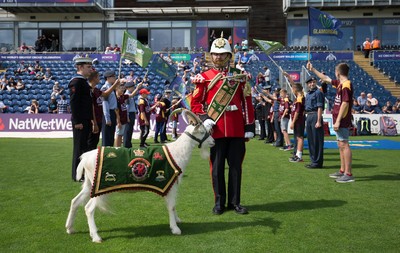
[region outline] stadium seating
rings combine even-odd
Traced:
[[[55,79],[47,82],[36,80],[33,75],[25,74],[16,77],[22,79],[26,86],[26,89],[21,91],[0,91],[0,100],[9,107],[8,113],[23,113],[25,108],[30,105],[31,99],[38,99],[40,107],[40,112],[46,112],[53,86],[55,81],[59,82],[60,86],[64,88],[63,94],[67,95],[69,101],[68,81],[75,75],[75,70],[73,64],[60,61],[42,61],[41,64],[44,68],[51,68],[53,75]],[[381,107],[388,100],[394,103],[396,98],[362,69],[354,61],[347,61],[351,68],[350,78],[354,86],[356,97],[363,91],[372,92],[379,102]],[[279,69],[270,61],[256,61],[245,66],[246,70],[255,78],[259,72],[264,72],[263,67],[266,66],[271,69],[271,82],[277,84],[273,81],[278,77]],[[397,69],[400,69],[400,62],[396,61],[379,61],[376,67],[398,83],[400,80],[400,74]],[[149,98],[151,102],[156,94],[163,93],[165,86],[165,79],[151,72],[148,73],[149,85],[148,89],[152,92]],[[314,61],[313,63],[316,68],[324,72],[329,76],[334,77],[334,69],[337,61]],[[300,71],[305,63],[304,61],[276,61],[285,71],[293,70]],[[130,71],[134,71],[134,75],[143,77],[147,71],[136,64],[122,66],[121,71],[124,75],[128,75]],[[118,62],[101,62],[94,67],[100,72],[111,70],[118,71]],[[1,65],[7,67],[6,74],[8,78],[14,75],[14,70],[17,65],[17,61],[3,61]],[[327,97],[332,104],[335,94],[335,89],[328,87]],[[26,64],[34,64],[34,62],[26,62]],[[189,66],[192,67],[192,62]]]
[[[385,75],[389,77],[390,79],[398,84],[400,84],[400,71],[399,73],[400,65],[400,61],[390,60],[386,60],[388,61],[377,61],[374,63],[374,67],[376,68]]]

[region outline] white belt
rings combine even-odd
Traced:
[[[238,110],[238,107],[235,105],[229,105],[226,107],[226,111],[234,111]]]

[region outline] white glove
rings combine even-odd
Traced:
[[[206,119],[203,123],[203,124],[208,131],[210,131],[212,128],[216,123],[211,119]]]
[[[194,84],[198,84],[203,83],[205,82],[205,78],[200,74],[198,74],[195,76],[190,78],[192,83]]]
[[[254,133],[252,132],[245,132],[245,136],[243,137],[251,139],[254,137]]]

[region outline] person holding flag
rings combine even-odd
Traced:
[[[352,174],[352,154],[349,143],[349,136],[350,134],[349,129],[352,125],[352,113],[351,113],[353,97],[353,86],[351,82],[348,78],[349,70],[349,66],[345,63],[339,63],[335,68],[335,75],[338,80],[333,80],[315,69],[309,61],[307,64],[307,69],[314,72],[316,75],[324,81],[331,84],[336,89],[336,93],[333,110],[332,109],[333,123],[333,127],[335,132],[338,146],[340,153],[340,159],[341,163],[340,170],[328,176],[332,178],[335,178],[337,183],[347,183],[355,181],[354,176]]]
[[[241,205],[241,193],[242,163],[244,159],[246,149],[245,144],[246,140],[254,137],[255,127],[254,109],[252,103],[251,92],[251,88],[247,81],[247,76],[237,69],[231,68],[230,63],[232,56],[231,48],[228,41],[222,37],[213,41],[210,52],[214,68],[198,74],[192,79],[192,83],[196,85],[193,95],[191,105],[191,110],[201,118],[208,129],[212,129],[212,136],[215,140],[215,146],[211,147],[210,159],[212,182],[215,197],[214,200],[215,204],[212,212],[216,215],[220,215],[224,213],[227,203],[227,209],[233,210],[239,214],[247,214],[248,210]],[[226,195],[225,174],[225,160],[227,160],[229,168],[228,195]]]

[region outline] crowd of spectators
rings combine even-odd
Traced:
[[[389,101],[385,101],[387,102],[381,107],[380,108],[379,101],[372,95],[374,94],[370,93],[366,94],[365,92],[361,92],[359,96],[357,98],[353,98],[353,105],[352,109],[353,113],[358,114],[395,114],[400,113],[400,98],[398,99],[394,105]]]

